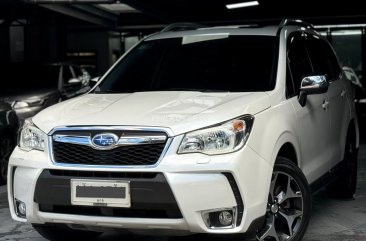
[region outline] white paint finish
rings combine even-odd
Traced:
[[[330,167],[330,163],[333,157],[332,148],[330,137],[330,112],[329,108],[323,109],[322,105],[324,101],[328,101],[328,93],[322,94],[307,96],[307,102],[306,106],[302,107],[299,104],[296,98],[292,98],[292,103],[294,107],[296,115],[296,126],[295,133],[299,140],[301,156],[302,160],[304,160],[302,164],[303,171],[307,174],[308,181],[311,183],[328,171]]]
[[[330,118],[331,125],[329,134],[332,148],[331,153],[333,154],[330,165],[333,166],[340,162],[343,157],[346,137],[348,129],[348,125],[344,124],[350,119],[350,110],[349,105],[347,99],[347,91],[351,91],[347,88],[348,80],[344,79],[340,79],[330,83],[329,89],[328,89]],[[342,92],[346,93],[342,97]]]
[[[336,160],[341,160],[345,138],[344,130],[351,119],[355,117],[354,103],[350,94],[350,83],[341,82],[346,91],[345,111],[338,112],[339,101],[334,99],[341,86],[331,86],[328,94],[308,96],[306,107],[300,106],[296,97],[286,99],[285,90],[286,82],[286,41],[289,33],[302,29],[293,25],[283,29],[281,33],[276,87],[273,91],[258,93],[208,93],[175,91],[167,92],[150,92],[126,94],[88,94],[59,104],[45,110],[33,118],[34,123],[46,133],[59,126],[132,126],[165,128],[174,138],[165,156],[156,167],[136,167],[132,168],[120,167],[63,166],[53,164],[47,152],[32,151],[25,152],[16,147],[10,160],[10,166],[17,166],[15,189],[17,197],[23,198],[30,207],[29,222],[61,222],[111,227],[153,229],[157,228],[183,230],[192,232],[221,233],[232,233],[245,232],[253,220],[264,215],[266,206],[270,181],[274,163],[280,149],[285,143],[289,143],[294,147],[300,167],[310,183],[328,171]],[[40,172],[46,168],[77,170],[127,171],[140,172],[162,172],[167,178],[183,215],[183,219],[172,221],[161,220],[96,217],[87,219],[83,216],[40,213],[33,201],[33,194],[36,181]],[[194,130],[223,122],[245,114],[253,114],[255,119],[251,133],[245,146],[236,152],[222,155],[209,156],[195,153],[178,155],[177,150],[185,133]],[[219,230],[210,230],[206,228],[201,217],[201,211],[219,208],[228,208],[237,205],[230,186],[222,172],[232,173],[238,185],[244,204],[244,217],[241,225],[233,229]],[[166,38],[202,34],[214,34],[218,33],[272,35],[276,32],[274,28],[262,29],[242,29],[235,27],[230,29],[219,28],[157,34],[148,39]],[[329,109],[323,110],[322,105],[324,100],[329,101]],[[10,206],[13,195],[10,189],[9,194]],[[13,218],[19,221],[25,221],[15,217],[12,210]],[[343,112],[343,118],[337,118]]]
[[[11,164],[17,166],[15,189],[17,198],[26,202],[27,206],[32,207],[27,213],[28,221],[35,223],[42,223],[49,220],[43,219],[44,215],[38,211],[38,205],[33,202],[33,195],[37,179],[43,169],[91,170],[144,172],[148,171],[164,173],[172,189],[187,225],[187,230],[191,232],[204,232],[219,233],[242,232],[246,231],[252,220],[264,214],[269,187],[269,180],[272,170],[270,165],[247,146],[232,154],[211,156],[199,154],[176,155],[174,151],[169,151],[158,167],[151,169],[142,168],[136,169],[112,168],[97,168],[57,167],[52,164],[46,154],[41,157],[34,152],[29,152],[27,160],[18,158],[25,153],[17,147],[11,158]],[[223,208],[236,206],[236,202],[227,179],[220,173],[231,172],[236,180],[242,196],[245,210],[242,225],[232,230],[210,230],[206,228],[201,217],[201,211],[209,209]],[[136,224],[132,219],[122,219],[110,218],[104,222],[100,222],[97,226],[114,226],[116,222],[122,227],[130,227]],[[48,214],[48,218],[63,222],[76,215],[67,215],[63,216]],[[171,148],[176,149],[180,142],[179,137],[172,144]],[[211,161],[205,164],[197,164],[198,160],[209,159]],[[137,224],[136,228],[148,221],[142,221]],[[154,222],[155,227],[159,227],[159,222]],[[13,212],[13,218],[20,221]],[[25,188],[29,192],[22,192]],[[8,196],[12,197],[11,191]]]
[[[198,129],[232,119],[245,114],[255,114],[271,106],[268,96],[264,93],[210,93],[175,91],[167,91],[165,92],[141,92],[129,94],[89,94],[60,103],[44,110],[33,118],[33,122],[47,134],[55,127],[60,126],[108,125],[119,125],[167,127],[171,129],[175,135]]]
[[[38,211],[38,205],[35,204],[33,199],[35,190],[36,181],[42,170],[40,169],[26,168],[22,167],[15,170],[13,188],[14,192],[13,197],[25,203],[26,203],[26,220],[32,222],[33,220],[40,222],[39,218],[36,214]],[[15,220],[25,221],[16,217],[15,212],[13,208],[10,208],[13,219],[15,216]],[[14,207],[13,201],[12,199],[11,203],[10,207]]]
[[[182,219],[168,219],[130,218],[121,218],[99,217],[95,217],[91,218],[90,216],[76,215],[52,214],[43,212],[39,212],[38,215],[44,222],[55,223],[80,224],[84,225],[101,226],[132,229],[163,229],[182,230],[186,230],[187,227],[185,221]]]
[[[236,206],[236,202],[229,183],[225,176],[219,173],[197,173],[193,174],[177,173],[168,173],[166,175],[174,193],[185,219],[193,232],[198,232],[207,229],[202,219],[201,215],[201,211],[224,208],[231,208]]]

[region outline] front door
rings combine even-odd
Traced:
[[[296,35],[290,36],[288,40],[287,57],[289,71],[288,78],[291,78],[294,86],[296,96],[290,99],[296,114],[297,124],[297,135],[299,139],[301,155],[301,167],[310,184],[311,183],[329,171],[329,167],[331,158],[331,153],[329,141],[330,125],[330,114],[328,93],[311,95],[308,95],[306,104],[303,108],[299,103],[297,97],[299,93],[301,80],[306,76],[311,76],[315,74],[306,47],[306,36],[303,32]]]

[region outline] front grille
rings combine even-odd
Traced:
[[[55,213],[64,214],[81,215],[94,216],[117,217],[132,218],[150,218],[173,219],[177,219],[182,218],[181,212],[173,205],[165,205],[165,208],[156,210],[152,209],[127,209],[123,208],[101,207],[95,207],[73,206],[49,205],[39,204],[39,210],[43,212]]]
[[[67,177],[80,177],[87,178],[91,177],[102,178],[121,178],[140,179],[155,179],[158,174],[159,173],[151,172],[117,172],[95,171],[88,171],[70,170],[54,169],[49,170],[49,171],[52,176]]]
[[[88,145],[84,145],[54,141],[52,142],[53,150],[53,157],[55,162],[69,164],[92,165],[132,166],[153,165],[157,163],[165,148],[166,142],[158,143],[135,145],[123,145],[110,150],[99,150]],[[60,134],[66,134],[90,136],[91,139],[98,131],[88,132],[84,131],[80,132],[73,131],[68,133],[64,131]],[[119,136],[125,135],[121,132],[114,132]],[[132,135],[140,134],[135,132]],[[144,135],[148,135],[145,131]],[[60,133],[54,133],[59,135]]]
[[[54,158],[55,162],[62,163],[73,164],[96,165],[154,165],[159,159],[163,151],[165,144],[158,144],[134,146],[125,146],[110,150],[97,150],[90,147],[66,143],[53,142],[53,146]]]

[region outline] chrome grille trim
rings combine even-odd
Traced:
[[[156,135],[152,136],[124,136],[120,138],[117,144],[117,146],[120,145],[120,146],[129,145],[134,145],[153,144],[163,143],[166,141],[167,137],[164,135]]]
[[[74,144],[79,145],[92,146],[91,140],[90,136],[80,136],[62,135],[54,135],[53,137],[53,141],[64,143]]]
[[[97,146],[93,145],[91,136],[68,135],[57,134],[52,136],[53,140],[53,141],[57,142],[73,144],[80,145],[88,146],[98,150],[99,149],[105,150],[108,149],[113,149],[122,146],[137,145],[154,144],[165,143],[167,139],[167,135],[163,135],[141,136],[124,136],[120,137],[117,143],[110,148],[101,148]]]
[[[54,166],[64,168],[77,168],[81,170],[83,169],[86,170],[91,168],[122,169],[134,169],[155,168],[159,165],[161,161],[164,157],[168,150],[173,140],[173,131],[169,128],[152,127],[130,126],[60,126],[52,129],[48,134],[48,154],[51,161]],[[59,163],[55,161],[53,153],[53,134],[58,131],[94,131],[96,130],[111,131],[115,130],[132,131],[163,132],[167,134],[166,138],[166,143],[161,155],[156,163],[152,165],[140,165],[136,166],[130,165],[122,165],[118,166],[112,165],[95,165],[75,164]],[[82,136],[75,136],[78,137],[84,137]]]
[[[135,131],[151,131],[151,132],[155,131],[160,132],[164,132],[166,133],[168,137],[173,137],[173,133],[171,129],[170,128],[158,127],[152,127],[132,126],[60,126],[52,129],[47,135],[51,136],[57,131],[74,131],[72,130],[79,131],[102,130],[106,131],[110,130],[114,130]]]

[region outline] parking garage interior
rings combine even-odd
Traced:
[[[93,80],[103,76],[114,63],[137,43],[145,37],[160,31],[170,24],[177,23],[194,23],[204,27],[239,25],[246,28],[269,25],[278,25],[284,19],[301,19],[313,25],[315,29],[331,43],[355,90],[355,102],[360,133],[360,147],[358,161],[358,184],[356,194],[352,200],[331,199],[323,189],[314,196],[312,216],[308,231],[303,240],[307,241],[328,240],[366,240],[366,77],[366,12],[361,1],[334,2],[320,3],[314,0],[289,1],[285,0],[259,0],[257,6],[234,8],[227,7],[238,2],[231,0],[124,0],[120,1],[112,0],[0,0],[0,103],[5,103],[11,107],[4,107],[0,104],[0,110],[10,108],[15,112],[18,118],[14,117],[10,140],[6,142],[8,146],[15,146],[18,129],[26,118],[31,117],[43,108],[88,92],[92,88]],[[11,240],[45,240],[27,224],[19,224],[11,219],[8,204],[6,183],[0,184],[0,241]],[[182,240],[181,236],[174,238],[147,236],[138,236],[130,233],[110,232],[101,236],[98,240],[168,240]],[[53,91],[43,92],[37,91],[50,85],[48,74],[54,78],[52,83]],[[214,240],[209,237],[194,236],[183,238],[187,240]],[[11,150],[0,154],[9,157]],[[81,79],[75,84],[70,80]]]

